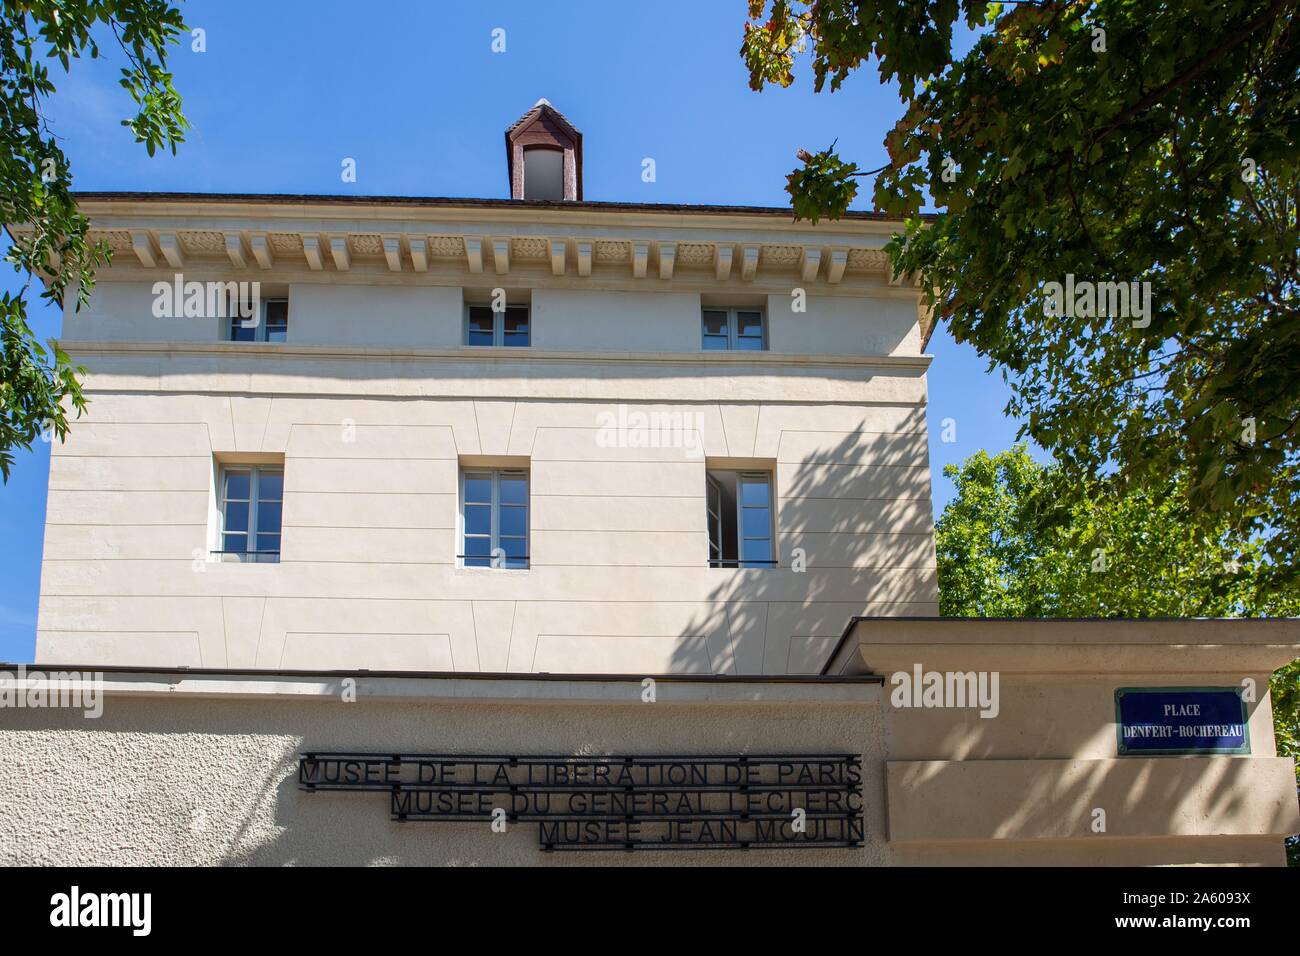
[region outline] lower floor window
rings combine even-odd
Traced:
[[[463,550],[460,556],[464,567],[482,567],[519,569],[529,567],[528,541],[529,517],[529,476],[527,470],[517,469],[464,470],[461,485],[461,514],[463,533]]]
[[[219,555],[238,561],[278,561],[280,552],[283,487],[283,470],[278,468],[228,466],[222,470],[220,499],[221,529]]]
[[[706,504],[710,567],[734,568],[771,567],[776,565],[773,538],[771,475],[765,472],[709,470],[706,474]]]

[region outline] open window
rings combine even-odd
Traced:
[[[740,471],[711,469],[706,472],[706,511],[710,568],[762,568],[775,566],[774,532],[771,473],[762,471]]]

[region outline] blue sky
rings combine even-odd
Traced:
[[[869,70],[851,77],[837,93],[814,94],[806,70],[791,88],[751,92],[739,53],[746,3],[734,0],[679,5],[597,2],[395,3],[380,8],[326,0],[202,0],[181,4],[188,25],[206,30],[206,52],[196,53],[186,41],[170,60],[192,129],[177,156],[148,157],[119,122],[134,111],[117,81],[117,62],[79,62],[66,77],[51,67],[59,91],[47,110],[80,190],[338,193],[486,197],[508,197],[502,131],[540,97],[546,97],[584,133],[584,195],[588,200],[787,205],[784,182],[798,148],[822,149],[836,139],[842,155],[872,169],[883,161],[882,137],[900,113],[896,92]],[[930,421],[936,515],[952,494],[941,468],[982,448],[995,452],[1012,444],[1017,425],[1002,415],[1008,390],[971,348],[954,344],[941,328],[931,340]],[[0,661],[32,661],[49,460],[49,446],[38,444],[32,453],[18,453],[12,479],[0,489]],[[59,315],[37,305],[33,325],[42,338],[59,334]],[[344,157],[356,159],[357,183],[339,181]],[[644,157],[656,160],[657,182],[640,180]],[[956,442],[939,441],[944,418],[956,420]],[[505,53],[491,52],[492,30],[505,30]],[[12,290],[20,283],[8,272],[1,287]]]

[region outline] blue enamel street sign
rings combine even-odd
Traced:
[[[1188,687],[1140,688],[1128,687],[1115,690],[1118,748],[1118,755],[1225,754],[1250,754],[1246,707],[1238,687]]]

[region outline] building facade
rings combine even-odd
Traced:
[[[88,371],[89,412],[53,451],[38,632],[39,659],[194,667],[353,667],[444,671],[774,674],[816,672],[850,615],[937,612],[925,411],[927,321],[914,284],[892,282],[882,247],[898,224],[870,214],[815,226],[791,222],[788,210],[644,206],[547,200],[457,201],[253,196],[85,195],[80,205],[116,254],[99,276],[88,309],[67,310],[62,344]],[[533,143],[563,117],[539,104],[510,133]],[[245,320],[225,297],[257,282],[259,314]],[[575,151],[533,145],[508,152],[564,154]]]
[[[1300,653],[1297,621],[1003,621],[939,619],[925,421],[928,321],[915,285],[891,276],[883,248],[899,223],[868,213],[811,226],[775,209],[583,202],[581,135],[543,102],[505,133],[512,200],[91,194],[79,202],[115,255],[83,310],[67,310],[61,344],[85,368],[89,410],[52,454],[35,666],[0,666],[0,863],[11,864],[640,864],[1282,864],[1284,836],[1300,831],[1293,761],[1276,752],[1268,674]]]

